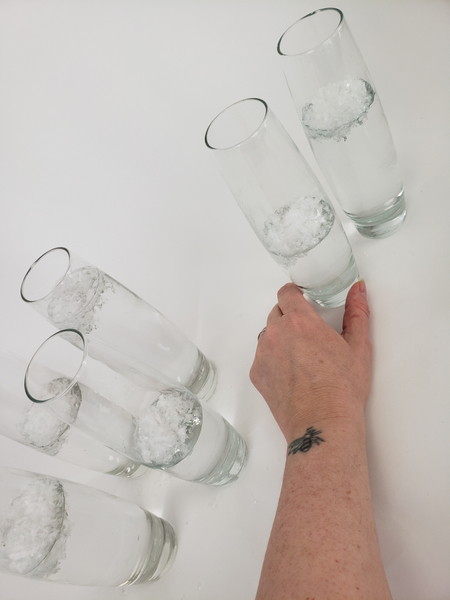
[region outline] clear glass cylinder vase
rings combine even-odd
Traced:
[[[42,344],[29,363],[25,377],[25,389],[27,396],[60,419],[133,461],[154,469],[159,469],[183,480],[212,485],[224,485],[237,479],[246,462],[247,448],[243,439],[224,418],[182,386],[169,385],[165,379],[153,377],[139,362],[122,355],[115,349],[85,336],[79,331],[68,329],[55,333]],[[99,355],[107,358],[106,364],[93,357]]]
[[[177,542],[174,531],[169,523],[138,506],[96,489],[65,480],[33,473],[0,467],[0,570],[27,577],[77,585],[94,586],[126,586],[158,579],[169,569],[176,555]]]
[[[160,312],[110,276],[64,247],[57,247],[46,252],[33,263],[25,275],[21,287],[21,298],[58,329],[74,328],[108,345],[117,345],[119,351],[137,359],[148,367],[161,372],[167,377],[184,386],[203,399],[209,398],[214,391],[217,380],[216,368],[188,338]],[[99,356],[103,361],[107,358]],[[96,350],[101,351],[102,345]]]
[[[249,98],[233,104],[220,113],[211,123],[206,132],[205,141],[212,154],[225,181],[256,235],[273,258],[289,276],[310,298],[323,306],[338,306],[344,303],[349,289],[359,276],[351,247],[337,215],[324,190],[290,136],[264,101],[256,98]]]
[[[385,237],[395,232],[405,220],[406,212],[402,178],[391,133],[380,99],[363,58],[341,10],[334,8],[324,8],[309,14],[295,22],[280,38],[278,48],[287,83],[304,130],[316,159],[336,198],[359,232],[366,237],[373,238]]]
[[[137,477],[149,471],[146,467],[125,457],[69,425],[37,404],[30,401],[24,390],[24,378],[27,366],[26,360],[0,349],[0,434],[38,451],[79,466],[103,473],[128,477]]]

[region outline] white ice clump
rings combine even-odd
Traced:
[[[84,333],[90,333],[96,326],[96,315],[106,301],[105,292],[109,289],[114,290],[112,282],[106,279],[103,273],[94,267],[87,266],[75,270],[63,280],[55,292],[47,310],[49,318],[55,326],[67,328],[74,328]]]
[[[82,400],[82,394],[80,386],[76,383],[66,392],[71,382],[70,378],[64,377],[60,377],[50,381],[47,387],[48,397],[55,397],[63,392],[65,392],[63,396],[58,401],[58,409],[60,417],[65,423],[72,424],[77,418]]]
[[[336,141],[346,140],[352,128],[363,123],[367,116],[368,111],[375,98],[375,91],[369,83],[362,79],[349,78],[342,81],[329,83],[318,90],[310,102],[302,108],[302,122],[308,137],[315,140],[332,139]]]
[[[25,418],[20,429],[24,442],[28,445],[36,448],[50,455],[56,455],[60,450],[66,439],[69,426],[58,418],[38,405],[32,404],[26,413]]]
[[[69,427],[68,423],[72,423],[76,420],[79,410],[82,398],[81,391],[77,383],[64,396],[60,401],[60,406],[61,416],[64,416],[64,421],[54,415],[38,404],[32,403],[30,407],[25,414],[24,419],[19,428],[21,434],[24,442],[28,445],[36,448],[50,455],[56,455],[61,449],[67,440],[69,433]],[[50,381],[47,387],[48,396],[53,397],[67,389],[71,381],[69,378],[61,377]]]
[[[287,267],[298,258],[305,255],[309,251],[320,243],[329,233],[334,223],[335,217],[332,207],[326,200],[310,196],[302,196],[291,203],[283,206],[266,218],[263,231],[263,241],[268,251],[274,255],[278,260],[282,259]]]
[[[172,389],[163,392],[159,395],[157,400],[137,417],[134,439],[135,446],[145,463],[152,465],[166,467],[176,464],[190,453],[199,435],[202,422],[202,408],[197,399],[191,395],[177,390]]]
[[[59,481],[49,477],[40,477],[25,483],[20,492],[13,500],[9,508],[4,512],[0,527],[0,556],[11,571],[22,574],[28,574],[41,564],[51,551],[62,531],[65,513],[65,500],[63,487]],[[59,561],[65,555],[61,547],[59,556],[54,557],[51,564],[46,564],[43,576],[53,573],[58,569]]]
[[[54,415],[38,404],[32,404],[25,414],[24,419],[19,428],[23,440],[26,444],[53,456],[59,452],[67,440],[69,433],[69,423],[73,423],[77,418],[81,403],[81,391],[79,385],[75,384],[64,396],[59,402],[60,415],[64,417],[64,421]],[[47,387],[48,397],[54,397],[68,388],[71,380],[66,377],[59,377],[50,381]]]

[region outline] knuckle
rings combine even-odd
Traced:
[[[309,320],[300,312],[293,311],[283,316],[285,326],[292,330],[299,331],[308,329]]]
[[[277,294],[278,298],[279,298],[287,294],[290,294],[295,291],[299,289],[294,283],[290,282],[280,288]]]

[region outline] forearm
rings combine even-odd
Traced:
[[[364,423],[363,416],[356,420],[326,421],[312,424],[322,440],[305,452],[300,451],[287,456],[281,495],[262,571],[257,600],[304,600],[308,598],[317,600],[360,599],[386,600],[391,598],[380,554],[372,507],[366,455]]]

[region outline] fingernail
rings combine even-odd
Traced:
[[[361,279],[359,282],[359,289],[360,293],[367,297],[367,291],[366,284],[364,279]]]

